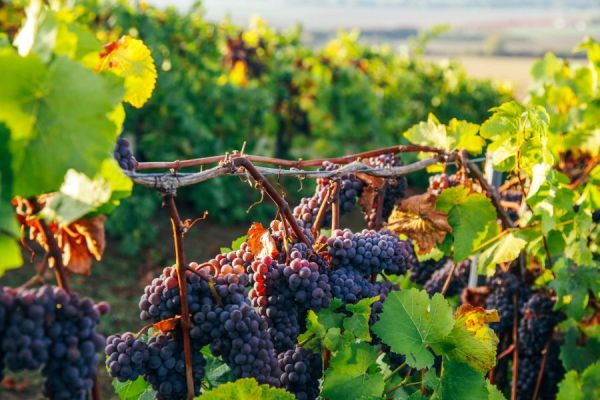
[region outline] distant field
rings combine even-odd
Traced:
[[[489,79],[511,82],[514,86],[515,92],[518,98],[522,99],[526,94],[527,89],[531,83],[530,72],[532,64],[536,59],[534,58],[510,57],[461,56],[455,58],[465,65],[464,66],[470,76]],[[435,57],[434,59],[444,59]]]

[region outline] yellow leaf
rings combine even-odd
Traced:
[[[104,52],[100,54],[101,62],[98,67],[98,71],[106,69],[125,79],[125,93],[124,100],[139,109],[150,97],[155,86],[157,74],[153,59],[150,51],[143,41],[127,36],[122,36],[117,42],[111,42],[104,46]]]
[[[242,61],[239,60],[235,62],[234,66],[230,72],[229,77],[230,82],[239,86],[244,87],[248,85],[247,69],[246,64]]]

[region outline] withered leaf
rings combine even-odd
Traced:
[[[162,320],[158,322],[153,325],[154,328],[162,333],[167,333],[174,330],[177,326],[178,323],[181,318],[181,316],[175,316],[175,317]]]
[[[68,270],[74,273],[85,275],[91,274],[92,256],[100,261],[105,247],[105,237],[104,226],[105,216],[101,215],[90,219],[81,219],[74,222],[68,226],[60,228],[55,236],[58,236],[57,241],[62,251],[63,263]]]
[[[277,246],[274,240],[271,236],[270,231],[261,224],[256,222],[254,222],[248,231],[247,236],[247,241],[250,251],[255,257],[260,258],[267,256],[275,258],[278,254]]]
[[[447,214],[436,210],[435,207],[436,197],[430,193],[424,193],[424,194],[412,196],[401,201],[395,208],[388,220],[387,228],[398,234],[404,234],[416,242],[419,248],[418,250],[419,254],[427,254],[440,243],[443,241],[447,233],[451,233],[452,229],[447,220]]]

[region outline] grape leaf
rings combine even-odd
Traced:
[[[445,126],[438,121],[433,114],[429,114],[427,122],[421,122],[413,126],[404,133],[404,137],[410,142],[415,144],[439,147],[447,150],[451,148],[451,141],[447,135]]]
[[[459,361],[451,360],[444,360],[441,377],[440,392],[440,399],[445,400],[457,399],[466,400],[479,400],[488,398],[488,390],[483,375],[468,365]]]
[[[452,234],[454,238],[454,261],[459,262],[464,260],[471,254],[473,250],[487,238],[496,234],[498,230],[498,225],[496,221],[496,211],[488,197],[479,193],[470,193],[469,189],[461,186],[445,190],[441,193],[436,202],[436,209],[448,213],[448,222],[452,228]]]
[[[426,292],[412,288],[410,289],[391,293],[386,299],[380,319],[372,328],[374,333],[396,353],[404,355],[409,366],[418,369],[426,368],[433,365],[434,357],[428,347],[444,340],[454,326],[454,321],[451,308],[447,301],[440,294],[436,294],[430,299]]]
[[[216,387],[224,383],[235,380],[230,367],[219,358],[215,357],[211,352],[209,346],[205,346],[201,351],[206,361],[205,372],[205,378],[210,388]]]
[[[488,400],[504,400],[506,399],[502,392],[494,385],[488,381],[487,380],[486,385],[488,392]]]
[[[456,322],[452,330],[442,343],[434,346],[441,353],[447,355],[450,359],[464,362],[480,372],[486,372],[496,365],[496,350],[498,343],[498,338],[492,329],[491,330],[487,324],[491,322],[499,322],[497,310],[487,311],[480,307],[474,307],[468,304],[463,304],[457,310],[455,314]]]
[[[23,261],[20,247],[17,241],[13,238],[2,233],[0,233],[0,254],[2,254],[2,257],[0,257],[0,278],[6,270],[20,267],[22,265]]]
[[[11,130],[12,169],[15,176],[20,176],[13,184],[13,194],[25,197],[56,191],[62,182],[66,172],[71,168],[87,175],[94,175],[113,148],[115,139],[120,129],[109,117],[121,99],[122,91],[117,78],[98,74],[65,57],[55,57],[47,67],[32,55],[22,59],[13,51],[4,48],[0,53],[0,75],[10,77],[0,88],[0,121],[4,121]]]
[[[463,149],[472,154],[480,154],[486,141],[478,135],[479,129],[479,125],[464,121],[461,121],[453,118],[448,122],[447,133],[452,140],[452,149]]]
[[[295,400],[294,395],[282,389],[275,388],[265,384],[259,385],[256,380],[249,378],[245,378],[223,384],[214,389],[203,393],[201,397],[202,400],[253,400],[257,399],[266,400]]]
[[[371,341],[371,337],[369,327],[369,319],[371,315],[371,305],[380,299],[378,295],[374,297],[363,299],[355,304],[347,304],[346,309],[353,314],[343,320],[343,327],[358,339],[369,342]]]
[[[378,355],[376,349],[366,343],[349,343],[337,351],[330,361],[329,367],[325,373],[321,395],[324,399],[348,399],[353,398],[357,399],[378,397],[382,395],[384,388],[384,384],[383,375],[378,371],[373,371],[372,367],[375,365]]]
[[[66,225],[91,212],[100,213],[108,213],[118,205],[120,199],[128,197],[131,193],[133,183],[122,171],[114,159],[106,159],[102,164],[99,173],[92,179],[72,169],[68,171],[59,191],[47,205],[41,213],[46,217]]]
[[[569,371],[559,385],[559,391],[557,395],[557,400],[573,400],[596,399],[600,398],[600,361],[598,361],[591,365],[580,374],[575,371]]]
[[[115,379],[112,380],[112,384],[114,388],[116,393],[121,400],[137,400],[141,398],[142,394],[148,390],[153,391],[147,382],[140,376],[135,381],[131,381],[121,382],[119,380]]]
[[[480,271],[485,271],[489,274],[494,274],[496,265],[500,263],[510,262],[517,258],[527,243],[525,240],[518,237],[511,233],[509,233],[503,237],[479,255],[478,267]]]
[[[104,46],[105,51],[100,54],[101,62],[97,70],[108,69],[117,75],[125,79],[125,91],[124,100],[139,109],[150,97],[154,89],[157,75],[156,68],[149,49],[141,40],[125,35],[115,42],[110,42]]]
[[[573,370],[582,371],[597,360],[600,359],[600,335],[588,334],[585,341],[585,345],[579,345],[578,342],[580,335],[579,331],[575,324],[572,325],[565,332],[565,338],[564,343],[561,347],[560,358],[567,370]]]
[[[256,257],[261,258],[267,256],[275,258],[278,254],[277,246],[268,229],[264,227],[261,223],[254,222],[248,230],[247,237],[248,246],[251,253]]]

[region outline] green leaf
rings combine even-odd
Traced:
[[[246,242],[247,238],[247,235],[243,235],[234,240],[231,244],[231,249],[236,251],[240,249],[241,245]]]
[[[373,327],[373,331],[386,344],[390,346],[393,352],[405,355],[408,365],[417,369],[427,368],[433,365],[434,358],[428,346],[440,342],[449,334],[453,327],[454,321],[451,308],[447,301],[440,294],[435,294],[431,300],[426,292],[414,288],[392,293],[386,299],[380,319]]]
[[[596,399],[600,398],[600,361],[598,361],[591,365],[580,375],[575,371],[569,371],[559,385],[559,391],[557,396],[557,400],[579,400]]]
[[[219,358],[215,357],[210,350],[208,346],[206,346],[202,349],[202,353],[206,361],[205,372],[205,378],[210,388],[216,387],[227,382],[235,380],[230,367]]]
[[[565,338],[564,343],[561,347],[560,358],[566,370],[573,370],[582,371],[599,359],[600,359],[600,335],[588,334],[584,345],[578,344],[580,333],[575,324],[572,324],[576,326],[569,327],[565,332]]]
[[[563,257],[554,264],[552,269],[555,274],[555,279],[548,285],[555,290],[557,295],[557,306],[566,309],[567,315],[575,319],[581,319],[585,313],[585,309],[589,300],[589,292],[598,293],[600,290],[600,279],[597,267],[587,267],[574,265]]]
[[[106,159],[103,163],[99,174],[92,179],[83,174],[71,169],[67,173],[60,190],[43,211],[43,216],[66,225],[93,211],[100,213],[107,213],[111,211],[119,204],[119,200],[130,195],[133,185],[131,180],[125,175],[113,159]]]
[[[131,381],[121,382],[119,380],[115,379],[112,380],[112,384],[114,388],[116,393],[121,400],[137,400],[141,398],[142,394],[148,390],[154,392],[146,381],[140,376],[135,381]]]
[[[456,313],[456,321],[452,330],[448,336],[440,343],[433,345],[437,352],[442,354],[453,360],[464,362],[480,372],[485,373],[495,366],[496,362],[496,354],[498,342],[498,338],[495,333],[486,323],[486,314],[478,309],[463,308],[463,306]]]
[[[481,254],[478,261],[478,267],[480,271],[485,271],[493,273],[497,264],[506,262],[510,262],[517,258],[527,242],[511,233],[509,233],[503,237],[483,252]]]
[[[0,233],[0,254],[2,255],[0,258],[0,278],[7,270],[17,268],[21,266],[23,262],[21,250],[18,243],[15,239],[8,236],[4,234]]]
[[[477,371],[466,364],[458,361],[450,360],[444,360],[442,369],[440,391],[440,400],[453,400],[457,399],[466,400],[479,400],[487,398],[489,396],[486,382],[482,374]]]
[[[366,343],[350,343],[339,350],[338,350],[330,360],[329,367],[325,373],[321,395],[324,399],[369,399],[382,396],[384,388],[384,380],[383,376],[379,371],[375,370],[377,357],[377,350]]]
[[[486,384],[488,392],[488,400],[503,400],[507,399],[505,397],[499,389],[488,381],[487,380]]]
[[[472,154],[480,154],[482,151],[486,141],[478,135],[479,129],[479,125],[464,121],[460,121],[454,118],[450,120],[447,129],[448,136],[452,138],[452,149],[463,149]]]
[[[197,399],[208,400],[253,400],[257,399],[266,400],[296,400],[293,394],[282,389],[275,388],[265,384],[260,385],[253,379],[249,378],[246,378],[223,384],[214,389],[204,393]]]
[[[89,176],[95,174],[102,162],[113,149],[116,137],[120,129],[110,117],[122,98],[123,88],[118,78],[108,75],[100,75],[65,57],[54,58],[47,68],[33,55],[21,59],[15,52],[5,49],[0,52],[0,75],[8,78],[0,88],[0,121],[4,121],[11,130],[12,171],[20,179],[14,181],[13,194],[26,197],[55,191],[59,188],[68,169],[74,169]]]
[[[358,339],[363,341],[370,342],[371,338],[369,326],[369,319],[371,315],[371,305],[380,299],[379,295],[374,297],[363,299],[355,304],[350,304],[346,305],[346,308],[352,315],[343,319],[343,327]]]
[[[434,116],[430,114],[427,122],[420,122],[412,127],[404,133],[404,136],[410,143],[428,146],[440,147],[444,149],[450,149],[451,145],[450,141],[447,135],[445,126],[437,121]]]

